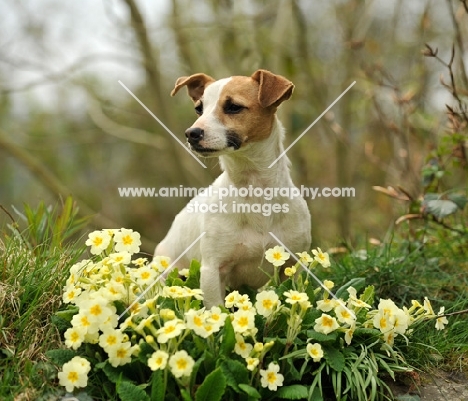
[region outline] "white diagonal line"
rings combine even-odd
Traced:
[[[178,139],[176,135],[172,133],[172,132],[145,104],[130,90],[119,80],[119,84],[142,106],[164,129],[187,151],[199,164],[205,168],[207,168],[207,166],[202,162],[185,146],[183,142]]]
[[[349,312],[354,319],[356,319],[356,316],[353,311],[350,310],[344,303],[344,302],[337,298],[333,292],[325,286],[321,280],[306,266],[305,266],[295,254],[289,250],[275,234],[271,232],[268,233],[292,256],[310,276],[313,277],[316,282],[326,291],[342,306]]]
[[[207,232],[202,232],[199,237],[192,242],[179,257],[172,262],[165,270],[165,273],[169,273],[175,266],[176,263],[195,245],[206,233]],[[162,275],[159,275],[152,284],[141,293],[125,310],[125,311],[121,313],[118,319],[120,320],[125,313],[127,313],[145,294],[161,279]]]
[[[286,152],[301,139],[301,137],[307,133],[309,129],[313,127],[331,108],[337,103],[352,86],[357,82],[355,81],[337,97],[333,103],[329,105],[327,109],[311,124],[307,127],[305,131],[290,144],[276,159],[272,162],[268,168],[270,168],[282,157],[283,157]]]

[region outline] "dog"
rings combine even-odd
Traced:
[[[201,262],[200,286],[204,294],[204,304],[207,308],[223,304],[226,286],[233,290],[246,285],[253,288],[259,288],[265,284],[273,272],[273,266],[264,257],[266,250],[278,245],[269,232],[273,233],[293,252],[305,251],[311,245],[311,218],[306,202],[302,197],[281,196],[278,191],[270,197],[254,196],[251,192],[243,197],[240,188],[246,193],[248,188],[260,191],[270,189],[295,189],[289,170],[290,162],[285,154],[270,168],[269,167],[283,152],[284,129],[276,114],[277,108],[292,95],[294,85],[286,78],[261,69],[254,72],[250,77],[238,76],[217,80],[203,73],[178,78],[171,95],[175,95],[185,85],[199,117],[192,126],[184,132],[192,152],[203,157],[219,157],[220,166],[223,171],[210,187],[211,191],[197,195],[175,218],[167,235],[156,248],[154,256],[168,256],[173,260],[178,257],[205,231],[205,235],[179,260],[177,267],[181,269],[188,267],[192,258]],[[196,207],[201,205],[206,205],[204,211]],[[220,201],[221,191],[225,197]],[[274,211],[268,215],[267,208]],[[290,258],[290,265],[295,262]]]

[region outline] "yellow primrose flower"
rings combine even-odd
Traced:
[[[238,300],[241,296],[239,292],[237,290],[228,294],[225,298],[225,307],[227,308],[231,308],[236,304]]]
[[[328,253],[324,252],[322,252],[320,248],[317,248],[317,250],[312,250],[312,252],[314,255],[315,256],[314,259],[319,263],[325,268],[326,268],[330,267],[331,263],[330,265],[329,257]]]
[[[146,265],[148,260],[147,258],[139,258],[137,259],[132,261],[131,263],[139,267],[142,267]]]
[[[77,298],[80,294],[82,290],[82,289],[72,284],[66,287],[62,297],[64,303],[75,303]]]
[[[127,252],[131,254],[139,253],[141,243],[140,238],[140,234],[130,229],[123,228],[115,234],[114,237],[115,247],[115,251],[120,252]]]
[[[245,360],[247,364],[247,369],[251,371],[252,371],[257,367],[259,363],[259,359],[258,358],[248,357],[244,359]]]
[[[394,340],[397,335],[394,330],[389,330],[383,333],[384,341],[391,347],[393,346],[394,342]]]
[[[170,357],[169,362],[170,369],[173,375],[177,378],[184,376],[190,376],[192,372],[195,362],[191,356],[184,350],[178,351]]]
[[[444,316],[443,315],[445,311],[445,307],[441,307],[438,314],[439,317],[437,317],[435,327],[438,330],[443,330],[448,323],[449,323],[447,318]]]
[[[400,310],[395,304],[393,300],[389,299],[381,299],[378,306],[378,310],[385,314],[389,316],[393,316],[398,310]]]
[[[345,336],[344,338],[347,345],[350,345],[354,334],[356,327],[354,323],[351,327],[346,330],[345,331]]]
[[[317,309],[321,310],[323,312],[329,312],[334,309],[337,304],[337,303],[335,299],[324,299],[326,300],[321,300],[317,301]]]
[[[205,333],[204,325],[205,323],[205,314],[204,310],[200,310],[190,309],[189,311],[185,313],[186,323],[187,328],[194,331],[196,335],[201,335]]]
[[[284,296],[286,296],[287,297],[285,301],[286,302],[293,305],[294,304],[308,301],[308,297],[306,293],[302,293],[294,290],[292,290],[284,292]]]
[[[321,345],[318,343],[313,343],[315,344],[308,343],[306,349],[308,355],[312,358],[314,362],[318,362],[323,358],[324,354]]]
[[[227,314],[222,312],[220,308],[216,306],[213,306],[207,313],[206,317],[207,321],[217,327],[217,331],[224,325],[225,319],[226,319],[228,315]]]
[[[131,254],[128,252],[120,252],[116,253],[113,253],[109,255],[109,262],[114,268],[118,268],[122,265],[126,265],[130,263],[131,259]]]
[[[90,322],[92,323],[97,322],[99,325],[105,323],[112,314],[116,313],[116,309],[114,305],[109,305],[108,300],[100,296],[95,296],[94,298],[88,299],[83,301],[79,303],[80,313],[86,314]]]
[[[89,315],[80,310],[79,314],[74,315],[71,321],[72,326],[75,327],[80,327],[87,331],[85,332],[91,334],[96,333],[99,329],[99,322],[89,320]]]
[[[282,246],[275,246],[274,248],[268,249],[265,253],[266,260],[271,263],[276,267],[281,266],[290,258],[290,254],[286,252]]]
[[[241,334],[235,333],[236,343],[234,348],[234,352],[239,355],[243,358],[247,358],[250,354],[253,348],[252,344],[248,343],[245,342],[244,339]]]
[[[153,371],[160,370],[164,370],[167,364],[167,359],[168,361],[169,356],[165,351],[159,350],[155,352],[154,352],[148,360],[147,363],[151,370]]]
[[[314,330],[321,333],[326,334],[328,334],[332,332],[340,327],[335,318],[330,316],[326,314],[322,314],[322,316],[321,317],[316,319],[315,321]]]
[[[408,328],[410,321],[409,315],[399,308],[394,314],[393,324],[393,328],[396,333],[401,334],[405,334],[405,333]]]
[[[348,308],[341,304],[337,304],[339,305],[335,307],[334,311],[337,318],[339,322],[349,324],[349,325],[353,325],[355,321],[355,317]]]
[[[290,267],[286,267],[284,270],[284,274],[289,277],[291,277],[295,275],[297,271],[296,267],[294,266]]]
[[[157,341],[160,343],[167,343],[169,339],[173,338],[181,334],[181,332],[187,327],[182,321],[178,319],[174,319],[166,322],[162,328],[158,329],[156,333],[158,334]]]
[[[62,371],[58,373],[59,383],[66,388],[67,392],[73,392],[75,388],[82,388],[87,386],[87,382],[88,378],[87,375],[91,368],[89,361],[83,358],[76,356],[62,366]]]
[[[326,288],[330,290],[334,287],[334,282],[330,280],[324,280],[323,283]]]
[[[151,285],[154,281],[156,277],[157,273],[156,271],[149,266],[144,266],[134,270],[133,269],[131,274],[135,280],[138,285],[142,286],[147,285]]]
[[[165,309],[161,309],[159,313],[160,317],[164,319],[165,320],[171,320],[175,318],[176,317],[175,313],[172,309],[164,308]]]
[[[384,333],[392,329],[393,327],[393,322],[390,321],[390,315],[387,314],[381,311],[380,311],[374,316],[373,320],[373,324],[375,328],[380,329],[382,333]]]
[[[94,255],[98,255],[102,253],[109,245],[111,240],[111,236],[107,232],[103,231],[94,231],[88,235],[88,240],[84,243],[88,246],[91,246],[90,253]]]
[[[178,286],[164,286],[162,291],[162,295],[165,297],[170,298],[182,298],[185,293],[182,287]]]
[[[256,342],[258,343],[255,343],[254,347],[254,351],[258,353],[260,353],[264,348],[264,344],[260,342]]]
[[[79,348],[79,347],[83,342],[85,338],[86,330],[86,328],[79,326],[75,327],[68,328],[64,334],[65,341],[65,345],[69,348],[71,348],[75,350]]]
[[[313,262],[313,258],[306,252],[302,252],[300,253],[296,253],[296,254],[299,258],[300,262],[305,265],[307,265]]]
[[[233,318],[234,318],[232,322],[234,330],[238,333],[242,333],[246,331],[255,327],[255,323],[254,319],[256,314],[251,310],[247,311],[242,310],[238,310],[233,314]]]
[[[277,294],[272,290],[267,291],[263,291],[257,294],[256,299],[255,307],[258,313],[262,316],[267,317],[271,315],[275,310],[277,310],[281,303]]]
[[[124,334],[119,330],[115,330],[111,329],[106,331],[102,334],[100,335],[99,340],[99,344],[107,353],[110,348],[119,346],[123,341],[124,343]]]
[[[161,256],[155,256],[150,265],[157,271],[161,273],[165,271],[170,265],[170,263],[171,259],[169,257]]]
[[[430,302],[428,298],[426,296],[424,299],[424,304],[423,306],[426,313],[426,315],[435,315],[434,311]]]
[[[128,342],[122,342],[115,346],[109,347],[106,351],[108,355],[110,364],[114,367],[121,366],[131,362],[131,357],[135,349],[131,345],[131,343],[127,341]]]
[[[284,377],[283,375],[279,373],[279,365],[275,363],[271,362],[268,366],[267,370],[260,369],[260,373],[261,379],[261,384],[264,388],[268,387],[268,389],[272,391],[276,391],[278,387],[283,385]]]

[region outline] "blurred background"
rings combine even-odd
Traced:
[[[74,2],[54,0],[0,1],[0,205],[12,214],[25,203],[33,206],[43,201],[52,206],[71,193],[83,215],[91,215],[94,228],[125,227],[139,231],[144,237],[145,250],[150,252],[166,233],[173,219],[189,200],[182,198],[120,198],[118,187],[206,187],[220,172],[217,160],[205,159],[205,170],[121,87],[119,80],[135,93],[160,120],[185,142],[184,131],[196,118],[190,98],[183,93],[169,97],[176,78],[202,71],[218,79],[233,75],[249,75],[258,68],[268,69],[295,82],[293,98],[282,105],[278,113],[287,130],[286,146],[299,136],[353,80],[356,84],[288,153],[296,186],[321,187],[355,187],[356,198],[321,198],[308,202],[313,220],[313,245],[334,247],[342,243],[355,244],[368,239],[383,240],[397,218],[408,211],[408,205],[372,188],[394,186],[396,197],[418,200],[427,189],[427,171],[437,174],[441,168],[440,138],[450,138],[444,154],[455,166],[445,180],[448,188],[466,187],[466,124],[458,124],[450,110],[461,106],[468,93],[468,8],[466,0],[196,0],[85,0]],[[0,224],[9,220],[8,214],[0,210]]]

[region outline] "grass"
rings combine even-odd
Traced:
[[[447,314],[468,310],[468,235],[450,235],[438,232],[437,241],[433,238],[423,244],[417,242],[399,241],[395,237],[390,244],[351,252],[336,260],[331,277],[339,287],[353,278],[364,277],[366,285],[375,285],[376,294],[380,299],[392,298],[397,305],[410,305],[413,299],[422,302],[424,297],[428,297],[437,313],[443,305]],[[444,331],[435,331],[433,322],[427,322],[414,333],[408,345],[404,347],[403,353],[411,365],[424,371],[429,371],[435,368],[468,373],[468,322],[466,313],[449,316],[449,324]],[[329,273],[322,271],[319,277],[324,280]]]
[[[76,262],[84,250],[83,246],[67,242],[85,222],[76,218],[76,212],[71,199],[67,199],[61,208],[51,209],[41,205],[35,210],[25,207],[25,214],[18,214],[18,220],[2,229],[0,233],[0,399],[7,400],[15,398],[37,400],[40,394],[45,394],[55,387],[56,368],[47,361],[44,355],[47,350],[59,347],[61,343],[59,334],[51,319],[61,304],[61,293],[71,265]],[[29,227],[23,231],[19,228],[24,225]]]
[[[25,206],[25,213],[17,213],[17,218],[10,216],[15,222],[0,229],[0,400],[38,400],[65,394],[64,390],[57,385],[57,367],[50,363],[44,355],[48,350],[63,347],[58,331],[53,323],[52,315],[60,308],[62,289],[71,265],[79,259],[84,250],[84,240],[77,235],[85,222],[77,218],[77,211],[71,199],[67,199],[59,208],[51,209],[41,205],[33,210]],[[447,313],[468,309],[468,238],[459,235],[455,237],[444,232],[423,243],[400,240],[395,236],[390,244],[351,252],[336,258],[330,269],[317,272],[320,278],[333,280],[338,287],[352,279],[359,277],[365,277],[365,285],[374,285],[379,298],[392,298],[399,306],[410,304],[412,299],[422,301],[425,296],[429,297],[437,313],[440,306],[445,306]],[[451,371],[468,372],[468,318],[463,314],[450,317],[446,330],[437,333],[432,322],[416,331],[402,351],[409,363],[415,367],[424,371],[440,368]],[[22,225],[28,227],[20,231]]]

